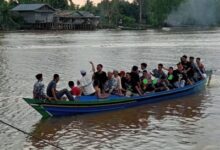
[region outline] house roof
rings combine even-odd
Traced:
[[[56,15],[60,17],[73,18],[98,18],[100,17],[96,16],[93,14],[89,12],[85,11],[58,11],[57,10]]]
[[[20,4],[18,5],[11,10],[14,11],[36,11],[42,7],[44,6],[48,6],[51,10],[55,11],[55,9],[50,6],[46,4]]]

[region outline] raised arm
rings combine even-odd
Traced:
[[[88,62],[90,63],[92,67],[92,71],[95,72],[95,67],[93,62],[92,61]]]
[[[167,71],[169,71],[169,68],[163,66],[163,69]]]

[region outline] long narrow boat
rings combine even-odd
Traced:
[[[57,101],[41,100],[28,98],[24,98],[24,100],[44,117],[61,116],[74,115],[90,113],[95,113],[99,112],[116,110],[121,109],[152,103],[173,99],[174,100],[181,97],[197,93],[204,89],[206,85],[207,80],[212,76],[209,76],[209,78],[201,80],[192,85],[188,85],[182,88],[179,88],[167,91],[158,92],[154,93],[150,93],[144,96],[134,96],[130,97],[120,96],[110,96],[109,98],[105,99],[97,99],[96,96],[82,96],[77,99],[79,100],[71,101]]]

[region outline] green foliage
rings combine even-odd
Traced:
[[[152,0],[150,1],[152,2],[148,1],[148,9],[150,10],[148,10],[149,23],[154,26],[162,26],[164,22],[164,21],[172,10],[177,8],[180,4],[180,3],[184,1],[185,0]]]
[[[9,10],[14,7],[18,4],[25,3],[46,3],[57,9],[61,9],[64,10],[69,9],[74,10],[78,9],[91,12],[96,15],[100,16],[100,21],[102,26],[111,27],[115,27],[119,25],[128,26],[134,26],[139,23],[140,5],[142,9],[142,23],[156,27],[163,26],[164,22],[169,14],[170,14],[172,10],[177,9],[180,4],[186,0],[134,0],[132,3],[125,0],[102,0],[99,4],[95,5],[92,0],[87,0],[84,6],[80,7],[75,5],[71,0],[6,0],[0,0],[0,27],[3,28],[18,27],[18,24],[22,24],[22,19],[18,18],[12,17]],[[220,2],[219,7],[220,9]]]
[[[5,29],[5,30],[13,28],[18,28],[19,26],[19,24],[14,21],[12,16],[10,12],[10,8],[9,4],[5,1],[4,0],[0,0],[0,29]]]

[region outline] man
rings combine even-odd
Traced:
[[[163,70],[163,64],[158,64],[158,68],[153,70],[152,72],[154,73],[152,75],[156,78],[162,80],[166,79],[166,75]]]
[[[188,74],[188,72],[192,70],[192,67],[190,62],[188,61],[187,60],[187,56],[185,55],[184,54],[181,58],[181,63],[183,67],[184,71],[184,72]]]
[[[191,64],[191,68],[187,73],[187,75],[191,81],[196,82],[197,81],[195,77],[194,78],[195,74],[196,70],[197,72],[196,66],[194,61],[194,57],[190,56],[189,60],[190,66]]]
[[[95,68],[93,62],[90,62],[90,63],[92,66],[92,71],[94,72],[93,79],[98,81],[99,83],[99,87],[103,93],[104,89],[104,85],[107,80],[107,77],[106,72],[102,71],[103,67],[103,65],[102,64],[98,64],[96,70],[97,70],[95,73]]]
[[[139,95],[143,95],[143,93],[141,89],[140,80],[138,67],[137,66],[133,66],[131,70],[130,77],[131,75],[131,84],[133,91],[131,91],[135,94],[134,95],[138,94]]]
[[[91,96],[95,95],[95,90],[93,86],[93,85],[92,75],[91,74],[87,74],[85,70],[81,70],[80,72],[82,76],[82,77],[79,81],[79,87],[82,89],[83,95],[90,96]]]
[[[51,98],[46,95],[44,91],[45,87],[42,81],[43,81],[43,76],[42,74],[38,74],[35,76],[37,80],[34,85],[33,90],[33,98],[38,99],[47,99],[51,100]]]
[[[184,71],[182,64],[183,63],[178,63],[177,65],[177,69],[173,71],[173,80],[175,87],[179,88],[184,87],[186,83],[191,84],[192,84],[192,83],[187,76],[187,75]]]
[[[143,76],[143,72],[146,71],[147,71],[147,64],[145,63],[141,63],[141,70],[139,74],[140,78],[141,77]]]
[[[158,82],[155,84],[156,90],[157,91],[169,90],[167,83],[168,83],[166,74],[164,73],[163,69],[163,67],[164,69],[163,64],[158,64],[158,68],[153,70],[152,73],[153,76],[157,79],[158,79]]]
[[[59,80],[59,76],[58,74],[54,74],[53,79],[48,85],[47,90],[47,94],[48,96],[53,98],[54,100],[58,100],[62,98],[63,95],[66,95],[67,96],[69,100],[73,101],[74,99],[70,92],[66,89],[64,89],[60,91],[59,92],[56,88],[56,86]]]
[[[113,73],[112,72],[108,72],[108,79],[105,84],[104,87],[105,92],[109,93],[110,94],[116,94],[117,81],[116,80],[113,76]]]
[[[79,87],[75,86],[73,81],[69,81],[68,84],[71,89],[70,93],[74,96],[80,96],[81,95],[81,91]]]

